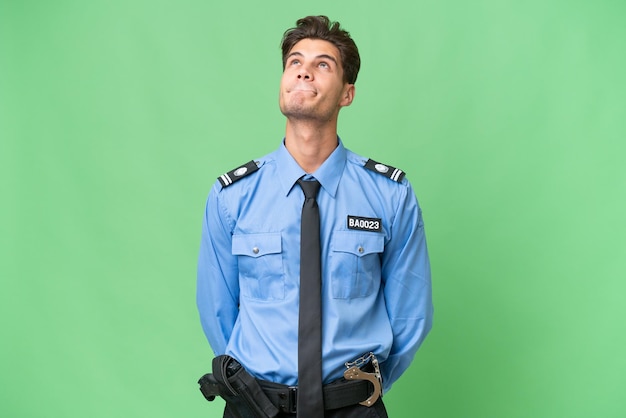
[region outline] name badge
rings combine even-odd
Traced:
[[[348,215],[347,220],[347,225],[348,229],[368,231],[374,232],[378,232],[382,231],[382,225],[381,218],[371,218],[354,216]]]

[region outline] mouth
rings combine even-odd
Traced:
[[[317,95],[317,91],[313,89],[306,87],[295,87],[288,90],[288,93],[300,92],[304,92],[314,94],[312,95]]]

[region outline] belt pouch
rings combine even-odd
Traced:
[[[236,362],[236,360],[229,356],[223,355],[213,359],[213,375],[220,384],[221,388],[220,395],[228,402],[238,415],[238,418],[274,418],[279,414],[279,410],[275,406],[264,393],[257,380],[252,376],[241,366],[237,368],[228,367],[231,362]],[[231,370],[236,370],[234,373],[230,374]]]

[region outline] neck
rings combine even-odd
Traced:
[[[336,124],[319,124],[309,121],[292,121],[288,120],[286,128],[285,143],[286,148],[300,166],[304,170],[308,173],[313,173],[330,155],[334,151],[338,144]]]

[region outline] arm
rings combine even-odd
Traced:
[[[228,216],[221,203],[219,190],[220,186],[216,184],[213,188],[207,200],[205,215],[203,219],[202,232],[197,271],[197,304],[203,329],[206,336],[215,354],[219,355],[224,353],[238,315],[238,309],[239,293],[237,259],[232,254],[231,246],[232,236],[231,230],[232,221]]]
[[[411,186],[408,185],[398,207],[393,223],[391,238],[386,247],[383,257],[382,271],[384,282],[384,293],[387,310],[393,333],[394,340],[387,360],[381,365],[385,392],[389,390],[393,384],[409,366],[417,350],[431,329],[433,314],[430,267],[421,212]]]

